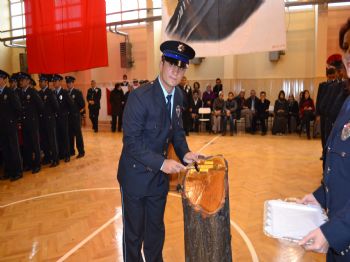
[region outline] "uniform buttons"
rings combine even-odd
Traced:
[[[329,174],[331,170],[331,168],[329,166],[327,169],[327,173]]]
[[[152,172],[152,169],[149,167],[147,167],[146,170],[150,172]]]
[[[341,155],[343,157],[347,156],[346,155],[346,152],[342,152]]]
[[[133,168],[136,168],[136,164],[133,164]]]
[[[331,148],[329,147],[328,146],[327,151],[330,152]]]
[[[345,255],[344,251],[342,251],[341,254],[343,257]]]
[[[329,190],[327,186],[326,185],[325,189],[328,194]]]

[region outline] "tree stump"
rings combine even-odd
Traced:
[[[228,169],[226,160],[221,156],[216,156],[202,160],[198,163],[199,171],[196,170],[194,166],[189,168],[183,179],[183,187],[182,198],[184,218],[185,254],[185,262],[221,262],[232,261],[230,222],[228,179]]]
[[[170,174],[168,175],[169,179],[169,190],[172,191],[179,191],[179,186],[181,186],[185,173],[173,173],[175,174]],[[177,161],[181,163],[175,152],[173,145],[170,142],[168,150],[168,159],[172,159]]]

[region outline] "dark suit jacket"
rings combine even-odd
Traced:
[[[168,115],[166,105],[165,98],[158,79],[154,81],[143,85],[129,94],[128,101],[124,110],[123,123],[123,147],[119,163],[118,174],[118,180],[124,192],[137,196],[168,194],[169,184],[168,176],[160,171],[162,164],[167,157],[167,153],[169,142],[173,144],[177,155],[181,160],[189,150],[185,137],[182,120],[183,95],[181,90],[177,86],[175,90],[172,115],[172,120]]]
[[[69,94],[73,102],[73,104],[70,110],[70,115],[78,117],[79,116],[80,118],[80,111],[85,108],[85,102],[82,93],[79,89],[73,88],[70,92],[68,89],[68,94]]]
[[[74,103],[72,99],[69,95],[66,89],[61,88],[59,93],[55,92],[59,106],[59,108],[57,116],[59,118],[66,117],[68,116],[70,111],[73,107]]]
[[[88,105],[89,110],[99,110],[100,108],[101,93],[101,89],[97,87],[95,89],[95,92],[93,88],[89,88],[87,93],[87,97],[86,98],[88,102],[90,101],[94,101],[94,103],[93,105],[89,104]]]
[[[49,119],[51,120],[52,119],[54,120],[59,108],[58,102],[54,92],[47,87],[44,92],[42,89],[41,91],[40,89],[39,94],[44,104],[44,109],[40,115],[40,117],[46,120]]]
[[[199,108],[201,108],[203,105],[202,100],[198,98],[197,103],[196,105],[194,101],[193,99],[193,97],[190,103],[190,107],[192,115],[193,114],[198,114]]]
[[[110,100],[112,115],[118,115],[122,113],[124,104],[125,102],[125,97],[123,91],[115,88],[111,91],[110,96]]]
[[[38,128],[39,122],[39,114],[43,111],[44,107],[43,101],[41,99],[39,95],[37,90],[29,86],[25,92],[23,88],[21,97],[22,111],[22,121],[23,125],[27,128]]]
[[[314,193],[315,197],[321,205],[328,213],[329,221],[321,226],[321,230],[326,238],[330,246],[330,252],[339,257],[336,261],[350,261],[350,254],[349,250],[350,242],[350,189],[350,137],[342,141],[341,134],[345,125],[350,122],[350,97],[348,97],[344,104],[334,125],[331,133],[328,139],[326,147],[326,160],[323,177],[323,185],[318,188]]]
[[[261,117],[265,117],[266,119],[269,115],[269,112],[265,110],[268,110],[270,105],[270,101],[267,99],[265,99],[263,104],[262,100],[259,100],[259,102],[256,108],[257,112],[257,114]]]
[[[12,132],[16,132],[17,124],[18,117],[20,116],[21,110],[21,104],[19,99],[17,95],[11,88],[7,87],[6,86],[3,90],[2,94],[0,96],[0,123],[2,131]]]
[[[250,96],[249,98],[245,100],[245,104],[243,104],[247,107],[249,108],[247,109],[251,109],[253,101],[253,100]],[[254,108],[256,112],[259,107],[260,99],[257,97],[255,97],[254,102]]]

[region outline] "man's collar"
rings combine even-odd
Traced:
[[[175,87],[173,87],[173,89],[171,93],[168,93],[168,92],[164,87],[161,80],[160,76],[158,76],[158,79],[163,92],[165,97],[167,97],[167,95],[174,95],[175,91]]]

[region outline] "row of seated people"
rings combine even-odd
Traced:
[[[256,92],[251,89],[250,97],[246,99],[244,90],[241,91],[239,95],[235,97],[233,92],[229,92],[226,101],[222,90],[216,99],[207,99],[205,91],[201,100],[199,97],[199,92],[194,89],[192,99],[189,104],[189,110],[191,114],[191,129],[198,132],[201,118],[207,119],[207,130],[214,133],[221,133],[226,136],[227,122],[229,123],[230,136],[237,130],[236,120],[244,120],[246,131],[253,134],[257,131],[258,123],[260,126],[262,135],[266,135],[267,131],[267,120],[269,116],[273,116],[272,134],[282,134],[291,133],[299,130],[299,132],[305,128],[308,138],[310,138],[310,123],[314,118],[314,113],[315,109],[313,101],[310,97],[309,91],[305,90],[302,94],[300,100],[300,104],[295,100],[293,94],[289,95],[288,100],[286,99],[284,91],[280,91],[278,98],[275,102],[274,106],[270,106],[270,102],[266,97],[266,92],[262,91],[260,94],[260,98],[256,97]],[[200,115],[200,109],[201,107],[210,108],[210,114]]]

